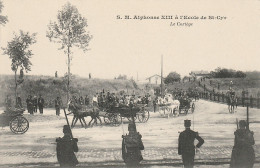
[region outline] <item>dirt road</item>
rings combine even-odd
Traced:
[[[246,108],[238,107],[235,114],[228,114],[227,105],[220,104],[199,100],[196,104],[195,112],[186,116],[181,116],[174,118],[163,118],[157,113],[150,112],[151,116],[147,123],[137,123],[137,130],[142,134],[145,147],[143,154],[144,159],[143,164],[156,164],[160,163],[167,164],[173,164],[178,167],[181,162],[181,158],[177,153],[177,145],[179,132],[183,130],[183,120],[188,119],[192,119],[192,129],[199,132],[200,136],[204,138],[205,142],[199,153],[196,154],[195,162],[202,163],[206,162],[223,163],[221,167],[228,167],[228,165],[234,140],[234,135],[233,133],[236,129],[235,119],[246,119]],[[43,115],[37,114],[33,116],[25,113],[25,117],[30,121],[30,128],[25,134],[19,135],[13,134],[8,127],[0,128],[0,167],[12,166],[16,167],[22,164],[26,167],[41,167],[48,163],[49,167],[57,166],[55,138],[62,136],[62,128],[66,123],[64,115],[59,116],[55,116],[55,109],[45,109]],[[123,119],[123,125],[116,127],[105,125],[100,125],[85,129],[80,127],[79,123],[73,130],[74,137],[80,139],[78,144],[80,150],[77,154],[78,159],[81,163],[81,166],[88,165],[108,165],[112,163],[123,165],[121,157],[121,135],[127,131],[127,119]],[[256,153],[257,161],[260,161],[260,123],[260,109],[250,109],[250,128],[255,134],[256,145],[254,146]],[[87,117],[87,122],[91,119]],[[68,117],[71,121],[72,116]],[[204,167],[202,165],[197,167]],[[218,167],[217,165],[212,167]]]

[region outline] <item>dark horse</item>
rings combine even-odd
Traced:
[[[101,124],[102,124],[101,120],[99,116],[99,109],[95,107],[92,107],[88,109],[86,109],[86,106],[79,105],[71,102],[70,101],[68,110],[72,112],[74,116],[73,117],[71,125],[71,128],[73,128],[76,124],[78,120],[80,121],[81,125],[81,126],[86,128],[87,126],[86,122],[84,117],[90,116],[91,117],[91,121],[88,124],[89,127],[94,119],[94,122],[92,126],[96,123],[97,126],[97,120],[98,118]]]
[[[228,97],[228,108],[230,113],[234,113],[234,109],[236,104],[236,99],[234,95],[232,95]]]

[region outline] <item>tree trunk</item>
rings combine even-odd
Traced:
[[[67,76],[68,80],[67,83],[68,81],[67,86],[67,104],[69,100],[70,86],[70,48],[68,45],[68,75]]]
[[[17,105],[17,70],[15,70],[15,105]]]

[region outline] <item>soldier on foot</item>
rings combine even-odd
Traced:
[[[200,148],[204,142],[204,141],[198,134],[198,132],[194,132],[194,131],[190,129],[191,124],[191,120],[184,120],[185,131],[184,129],[184,131],[180,133],[179,137],[178,152],[179,155],[182,155],[182,159],[184,166],[184,168],[193,168],[194,165],[195,149]],[[196,138],[199,142],[195,147],[194,145],[194,141]]]
[[[56,149],[57,153],[57,158],[61,168],[68,168],[75,167],[79,163],[76,157],[74,152],[78,152],[78,148],[77,144],[78,140],[77,138],[72,138],[71,130],[68,125],[64,125],[63,130],[64,135],[62,138],[58,138],[56,139],[57,145]]]
[[[239,120],[239,129],[237,129],[234,133],[235,137],[234,146],[232,152],[230,168],[252,168],[254,164],[255,158],[255,154],[254,150],[252,146],[253,145],[255,144],[254,137],[254,133],[248,129],[246,129],[247,123],[245,120],[241,120],[240,122]]]

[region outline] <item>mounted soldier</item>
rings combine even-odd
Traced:
[[[240,122],[239,120],[239,129],[237,129],[234,133],[235,137],[234,146],[232,152],[230,167],[233,168],[252,168],[254,164],[255,158],[255,154],[254,150],[252,146],[253,145],[255,144],[254,137],[254,133],[248,129],[245,127],[247,127],[247,123],[245,120],[241,120]]]
[[[122,135],[123,140],[122,141],[122,157],[127,166],[135,166],[139,165],[140,161],[144,160],[143,159],[141,152],[141,150],[144,150],[144,146],[141,138],[142,138],[141,134],[138,132],[137,132],[135,123],[131,122],[130,122],[128,126],[129,135]]]

